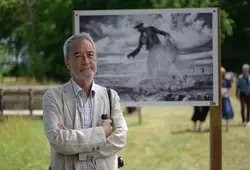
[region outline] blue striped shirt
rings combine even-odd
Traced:
[[[94,91],[92,87],[91,90],[91,92],[88,98],[86,94],[80,86],[76,84],[76,83],[72,78],[71,80],[74,92],[76,97],[77,107],[77,113],[79,116],[79,121],[77,121],[82,129],[84,129],[91,128],[92,116],[92,109],[93,103]],[[83,162],[83,164],[84,170],[94,170],[96,169],[94,164],[96,164],[92,162],[95,160],[87,160]],[[93,85],[91,86],[93,87]],[[93,83],[94,85],[94,82]]]

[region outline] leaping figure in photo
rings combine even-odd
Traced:
[[[172,75],[176,75],[186,82],[185,78],[176,67],[175,64],[176,59],[179,51],[177,47],[175,46],[174,41],[169,33],[164,31],[160,30],[153,26],[144,27],[144,23],[137,23],[134,28],[135,29],[140,32],[139,40],[138,41],[138,45],[136,49],[127,55],[127,58],[135,58],[136,55],[138,55],[143,45],[145,45],[148,52],[147,65],[148,76],[154,76],[171,75],[172,71]],[[158,36],[158,34],[165,36],[165,44],[163,45],[160,40]]]

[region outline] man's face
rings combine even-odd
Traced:
[[[81,38],[73,41],[70,45],[69,58],[68,60],[65,60],[66,65],[68,65],[71,71],[71,77],[79,81],[89,79],[93,79],[95,73],[97,69],[96,58],[95,50],[92,43],[89,40]]]
[[[243,70],[242,70],[244,75],[248,75],[249,73],[249,68],[243,68]]]

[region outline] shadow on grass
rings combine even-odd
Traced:
[[[138,121],[133,121],[135,122],[131,122],[127,124],[129,128],[130,127],[142,127],[142,124],[139,124]],[[145,123],[144,122],[144,124],[145,124]]]
[[[176,134],[176,135],[180,134],[191,133],[198,133],[196,134],[202,133],[206,133],[210,131],[210,129],[204,129],[204,130],[200,132],[201,131],[195,131],[191,129],[187,129],[183,130],[177,131],[172,131],[171,134]],[[244,128],[242,124],[241,123],[239,124],[232,124],[228,127],[231,128]],[[222,124],[222,129],[223,131],[226,126],[225,124]],[[246,128],[249,126],[245,127]]]
[[[210,131],[209,129],[205,129],[201,131],[196,131],[189,129],[184,129],[186,130],[174,131],[170,133],[172,134],[176,134],[174,135],[189,133],[199,134],[200,133],[206,133]]]
[[[230,124],[229,127],[237,127],[235,128],[242,127],[243,128],[244,127],[243,124],[239,123],[241,124]],[[222,127],[225,127],[227,125],[223,124]]]

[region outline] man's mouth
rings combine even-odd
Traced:
[[[80,70],[81,72],[92,68],[85,68]]]

